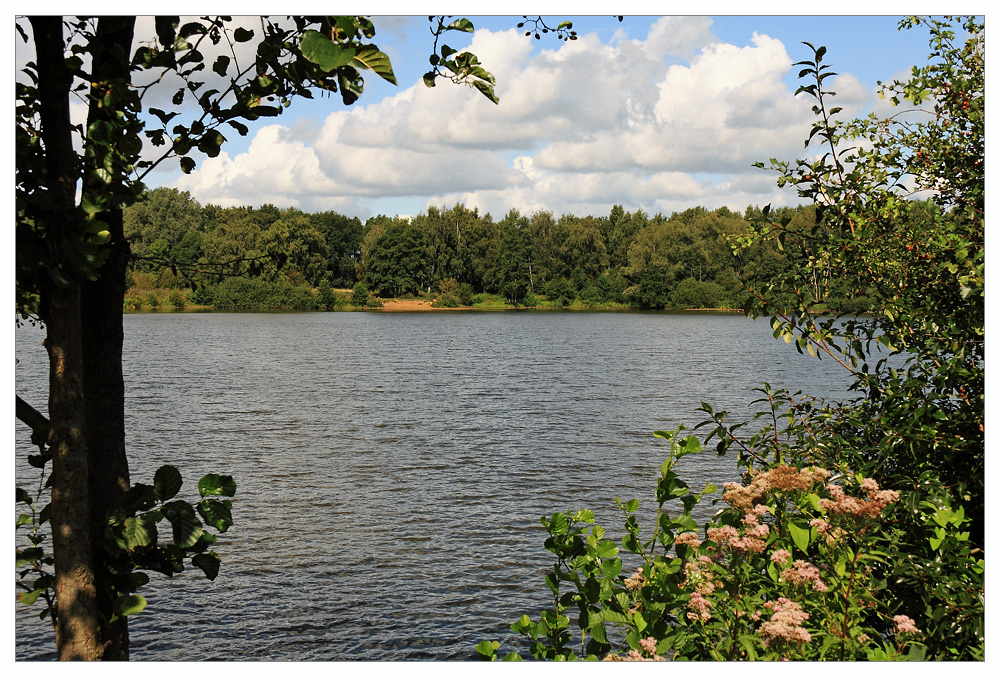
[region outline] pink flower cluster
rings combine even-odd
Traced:
[[[703,555],[685,563],[684,568],[685,577],[681,587],[693,590],[703,596],[711,595],[716,589],[724,587],[724,583],[715,580],[712,559]]]
[[[711,606],[711,602],[700,593],[696,591],[692,593],[687,605],[692,611],[687,612],[687,617],[692,620],[700,620],[707,623],[711,618],[711,613],[708,611]]]
[[[802,627],[802,623],[809,618],[809,614],[805,613],[797,603],[782,597],[775,601],[769,601],[764,604],[765,608],[772,612],[770,619],[762,624],[758,630],[758,634],[763,638],[765,646],[769,648],[777,642],[783,641],[790,645],[802,645],[811,641],[811,635],[806,629]]]
[[[757,524],[754,516],[754,525],[744,530],[742,537],[737,529],[731,526],[714,527],[707,530],[707,534],[709,539],[734,551],[742,553],[752,553],[761,554],[766,548],[766,540],[770,531],[767,524]],[[747,517],[753,516],[752,512]]]
[[[674,545],[686,545],[696,549],[702,542],[698,537],[697,532],[689,531],[677,535],[674,541]]]
[[[915,622],[906,615],[897,615],[892,618],[895,624],[895,632],[901,634],[917,634],[919,631],[915,624]]]
[[[650,655],[655,655],[658,643],[655,637],[648,637],[643,639],[639,640],[639,644],[642,650],[643,650]]]
[[[784,565],[788,563],[791,558],[791,554],[788,550],[784,549],[780,549],[773,552],[770,557],[771,561],[779,565]]]
[[[734,482],[725,483],[722,499],[734,507],[746,511],[754,509],[754,502],[770,491],[780,491],[807,490],[829,478],[829,472],[822,468],[816,467],[799,469],[789,466],[781,465],[762,473],[753,478],[749,485],[744,486]]]
[[[780,575],[780,580],[803,586],[811,585],[813,589],[818,592],[824,592],[828,590],[828,586],[822,581],[819,569],[811,563],[803,560],[795,560],[792,566],[782,571]]]
[[[614,654],[609,654],[604,657],[603,661],[666,661],[664,657],[656,654],[657,645],[658,643],[655,637],[648,637],[643,639],[639,640],[640,650],[631,649],[625,656]]]
[[[890,490],[880,490],[876,481],[870,478],[864,478],[861,483],[861,488],[866,494],[867,500],[847,496],[841,486],[832,484],[826,486],[832,499],[820,499],[820,507],[831,515],[838,515],[868,518],[878,517],[882,510],[888,505],[896,502],[899,497],[898,492]]]
[[[646,580],[643,575],[643,568],[639,567],[633,575],[624,581],[624,584],[627,590],[632,591],[642,587],[646,585]]]

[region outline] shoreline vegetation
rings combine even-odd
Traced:
[[[551,300],[542,295],[534,296],[533,305],[511,303],[500,295],[480,294],[473,297],[469,303],[463,304],[429,293],[389,298],[382,298],[369,293],[364,303],[355,300],[353,289],[331,289],[332,300],[323,298],[323,291],[315,288],[311,290],[315,302],[292,305],[278,305],[271,303],[252,304],[252,300],[238,305],[219,306],[192,302],[193,290],[172,288],[152,288],[133,285],[127,292],[123,309],[124,313],[228,312],[437,312],[464,311],[539,311],[612,312],[739,313],[745,312],[742,308],[722,306],[683,306],[655,308],[619,303],[586,303],[578,299],[566,303],[561,299]],[[826,307],[812,309],[825,314],[862,316],[869,314],[852,309]]]
[[[269,305],[232,307],[223,307],[189,302],[190,290],[167,289],[163,288],[139,289],[132,287],[126,295],[124,313],[223,312],[245,311],[276,312],[438,312],[465,311],[560,311],[612,312],[625,311],[642,311],[650,309],[622,304],[586,304],[578,300],[568,304],[563,304],[536,296],[536,305],[531,306],[511,304],[501,297],[493,295],[483,295],[467,305],[454,305],[443,303],[436,295],[409,296],[394,298],[369,297],[365,306],[352,304],[353,289],[332,289],[336,300],[329,307],[318,305],[319,290],[312,290],[318,299],[315,307],[278,307]],[[715,307],[679,307],[664,309],[673,312],[710,312],[743,313],[741,308]]]

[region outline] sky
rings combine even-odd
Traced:
[[[374,42],[391,57],[399,85],[392,86],[369,73],[361,100],[347,108],[337,96],[295,101],[281,116],[257,122],[245,138],[232,131],[218,159],[201,158],[194,173],[183,176],[174,164],[147,177],[146,184],[187,190],[202,204],[296,207],[308,212],[332,210],[364,220],[376,214],[414,215],[432,206],[450,207],[458,202],[500,218],[512,207],[527,215],[541,209],[555,214],[606,215],[615,204],[665,215],[694,206],[743,208],[797,203],[793,191],[777,189],[774,174],[753,167],[753,162],[800,157],[813,117],[810,99],[795,96],[797,67],[791,65],[812,55],[802,41],[829,48],[826,60],[839,75],[831,83],[846,117],[886,107],[875,95],[877,81],[897,78],[927,57],[927,34],[922,30],[897,31],[898,16],[624,16],[581,16],[566,13],[546,16],[546,21],[572,20],[579,39],[566,43],[548,35],[537,41],[516,28],[520,16],[469,16],[477,30],[474,34],[449,33],[444,42],[458,49],[469,47],[496,78],[497,106],[473,89],[444,81],[430,89],[421,82],[432,44],[427,17],[376,16]]]
[[[812,57],[803,41],[828,47],[826,60],[839,75],[830,83],[845,118],[888,108],[876,95],[877,83],[902,76],[929,53],[925,30],[897,31],[899,16],[788,16],[773,4],[754,7],[768,15],[665,16],[628,15],[629,3],[615,4],[626,16],[580,15],[579,6],[557,7],[544,16],[551,26],[571,19],[579,39],[565,43],[548,34],[536,41],[516,27],[521,16],[469,16],[477,30],[472,34],[451,32],[442,41],[457,49],[470,49],[496,78],[497,106],[473,89],[443,81],[429,89],[421,81],[432,46],[427,16],[392,16],[399,3],[368,2],[364,11],[375,11],[376,44],[390,56],[398,83],[395,87],[368,72],[363,98],[345,107],[338,95],[296,100],[278,117],[256,121],[245,138],[228,128],[222,154],[215,159],[196,155],[197,169],[185,176],[171,160],[144,178],[148,187],[166,186],[188,191],[202,204],[295,207],[308,212],[332,210],[364,220],[377,214],[413,216],[431,206],[446,207],[459,203],[501,219],[512,207],[527,215],[542,209],[556,214],[606,216],[614,205],[666,215],[695,206],[732,208],[798,203],[794,191],[776,188],[776,174],[752,167],[754,162],[805,157],[803,145],[813,119],[812,100],[795,94],[798,68],[792,63]],[[170,108],[168,87],[148,92],[143,106]],[[137,40],[152,32],[152,18],[139,17]],[[19,47],[18,64],[27,58]]]

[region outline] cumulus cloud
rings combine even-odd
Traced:
[[[742,207],[775,201],[773,177],[752,168],[753,161],[796,156],[812,118],[811,101],[795,96],[783,80],[793,63],[781,41],[755,34],[749,46],[725,44],[712,35],[708,18],[668,16],[655,22],[645,37],[602,41],[595,33],[540,49],[517,31],[476,31],[470,48],[497,78],[498,107],[473,90],[443,82],[433,89],[417,84],[379,102],[335,111],[318,124],[270,125],[258,130],[247,152],[208,160],[173,185],[190,191],[200,201],[221,204],[291,204],[306,209],[326,209],[337,203],[362,218],[369,216],[368,201],[389,196],[424,198],[426,206],[463,202],[499,217],[512,207],[528,213],[542,208],[557,213],[602,214],[614,204],[666,213],[696,205]],[[873,95],[848,75],[839,77],[837,106],[860,110]]]

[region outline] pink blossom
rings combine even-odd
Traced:
[[[643,639],[639,640],[640,647],[644,650],[651,655],[655,655],[658,643],[655,637],[648,637]]]
[[[821,580],[819,568],[809,562],[802,560],[795,560],[792,567],[782,571],[780,577],[782,581],[790,582],[794,584],[803,585],[811,585],[813,589],[818,592],[824,592],[828,590],[827,585]]]
[[[809,618],[809,614],[805,613],[797,603],[782,597],[777,600],[765,603],[764,607],[772,612],[771,618],[760,626],[758,633],[763,637],[765,646],[770,648],[776,641],[781,640],[794,645],[801,645],[811,641],[811,635],[805,628],[801,627],[802,623]]]
[[[702,543],[698,536],[697,532],[690,531],[679,534],[675,539],[675,545],[687,545],[696,548]]]
[[[624,581],[626,589],[631,591],[642,587],[647,583],[643,575],[643,568],[639,567],[633,575]]]
[[[785,549],[780,549],[772,553],[771,557],[771,561],[777,564],[782,565],[787,564],[790,558],[791,558],[791,554]]]
[[[704,622],[710,620],[711,616],[708,610],[711,606],[711,602],[704,597],[700,592],[693,592],[689,600],[687,606],[693,610],[687,613],[687,617],[692,620],[700,620]]]
[[[716,543],[725,544],[726,542],[739,536],[739,532],[732,526],[721,526],[723,527],[709,528],[707,531],[708,538]]]
[[[895,631],[900,634],[917,634],[919,631],[912,619],[905,615],[897,615],[892,618],[895,624]]]

